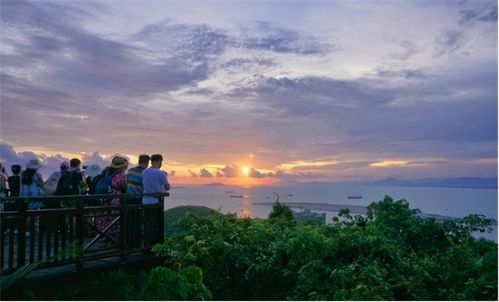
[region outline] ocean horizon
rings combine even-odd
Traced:
[[[365,206],[383,199],[385,195],[389,195],[395,200],[403,199],[407,200],[411,208],[416,208],[427,214],[447,216],[461,218],[471,214],[479,214],[497,220],[498,193],[496,188],[450,188],[416,187],[384,186],[324,183],[281,184],[261,186],[201,185],[173,185],[170,197],[165,199],[165,209],[186,205],[196,205],[209,207],[224,213],[234,213],[239,217],[266,218],[271,210],[270,206],[255,203],[266,203],[275,201],[277,192],[280,202],[321,203],[360,206]],[[480,236],[497,241],[497,225],[492,233],[477,234]],[[314,210],[312,212],[325,213],[327,224],[337,213],[333,211],[322,211]],[[362,198],[348,199],[349,196],[359,196]]]

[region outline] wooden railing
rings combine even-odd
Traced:
[[[158,203],[145,205],[141,203],[142,195],[138,194],[106,195],[62,196],[19,198],[2,198],[3,205],[16,203],[16,211],[0,212],[0,269],[2,274],[8,274],[27,264],[37,263],[43,263],[40,267],[58,266],[73,263],[82,268],[87,261],[118,256],[125,260],[131,254],[150,250],[154,245],[163,241],[164,223],[164,198],[168,193],[162,194],[147,194],[158,198]],[[48,203],[63,203],[65,207],[34,210],[28,209],[28,204],[35,201],[40,201]],[[120,198],[119,205],[109,205],[108,201],[114,198]],[[60,253],[66,251],[68,246],[77,247],[70,253]]]

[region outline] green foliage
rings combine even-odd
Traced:
[[[144,276],[143,274],[133,275],[120,270],[103,273],[94,280],[86,282],[83,282],[75,286],[65,286],[60,288],[55,297],[56,300],[135,300],[140,299],[140,291],[142,287]]]
[[[444,222],[417,217],[418,210],[411,209],[405,200],[395,201],[387,195],[384,200],[370,205],[366,216],[353,215],[347,210],[342,210],[332,224],[319,226],[296,223],[289,208],[276,202],[268,219],[239,219],[234,215],[224,215],[206,216],[186,215],[179,218],[176,223],[182,230],[167,238],[164,244],[156,246],[155,252],[169,257],[165,266],[176,272],[193,265],[203,270],[204,282],[217,300],[287,300],[458,300],[497,300],[497,243],[473,237],[470,232],[489,230],[493,221],[474,214],[459,222]]]
[[[203,277],[201,269],[194,266],[190,266],[183,269],[178,273],[170,269],[163,267],[154,268],[150,273],[145,287],[143,291],[142,298],[145,300],[206,300],[212,298],[210,291],[205,286],[203,283]]]
[[[272,205],[272,210],[268,217],[269,221],[287,225],[292,226],[296,224],[296,221],[294,216],[293,213],[289,207],[277,201]]]
[[[221,215],[220,213],[210,208],[202,206],[179,206],[166,210],[164,214],[164,220],[165,236],[168,236],[172,234],[181,232],[185,230],[182,225],[177,225],[178,218],[186,215],[190,216],[207,217],[215,215]]]

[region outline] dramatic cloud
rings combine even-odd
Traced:
[[[217,176],[221,176],[229,178],[234,178],[239,176],[242,174],[241,169],[239,166],[235,165],[228,165],[223,168],[219,169],[218,172]]]
[[[498,173],[490,159],[497,158],[497,4],[493,0],[446,2],[385,1],[381,2],[337,2],[291,1],[284,6],[280,3],[230,2],[207,2],[193,4],[189,2],[106,2],[14,1],[0,1],[0,82],[2,162],[24,161],[37,156],[51,169],[57,168],[58,162],[74,155],[86,162],[106,166],[117,151],[133,158],[142,153],[162,153],[179,180],[190,177],[202,182],[218,176],[232,182],[242,178],[262,182],[278,179],[316,180],[366,178],[392,174],[418,177],[441,176],[494,176]],[[243,175],[241,167],[250,167],[248,175]]]
[[[258,22],[255,27],[249,28],[244,31],[243,36],[242,46],[252,49],[265,50],[284,53],[310,54],[318,54],[325,53],[332,50],[332,46],[326,43],[322,42],[316,37],[302,34],[296,31],[277,27],[274,25],[267,22]]]
[[[209,178],[213,177],[213,174],[206,169],[205,168],[201,168],[203,169],[200,169],[199,176],[203,178]]]

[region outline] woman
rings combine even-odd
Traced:
[[[127,189],[127,180],[126,171],[128,167],[128,161],[126,158],[119,156],[115,156],[112,161],[111,165],[103,171],[103,175],[112,175],[111,184],[112,194],[116,195],[104,204],[111,205],[121,205],[121,199],[118,195],[125,194]],[[113,216],[109,217],[104,217],[100,219],[99,224],[99,230],[104,231],[111,223],[116,217],[116,214],[120,213],[117,211],[112,211]],[[119,241],[119,223],[116,223],[105,233],[117,241]]]
[[[37,171],[42,167],[38,159],[31,159],[27,165],[27,169],[21,173],[21,188],[20,197],[34,197],[41,196],[42,191],[44,184],[44,182],[40,173]],[[27,208],[34,209],[38,209],[43,208],[43,201],[31,201]]]

